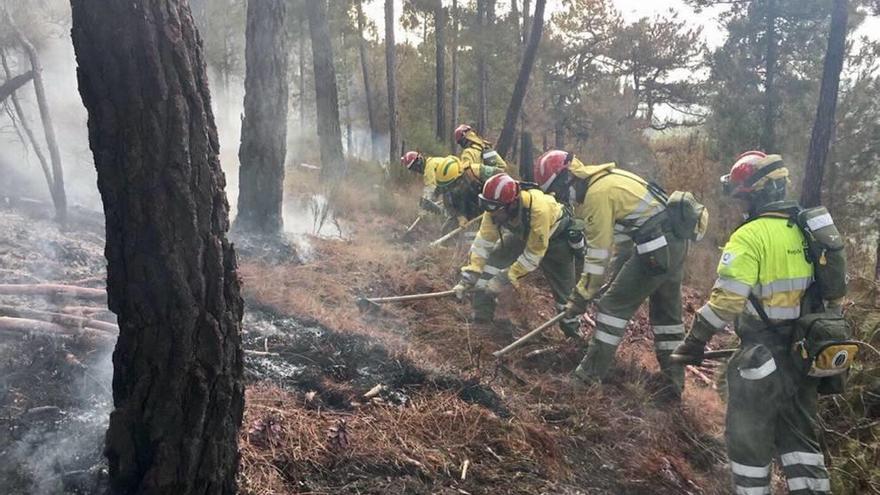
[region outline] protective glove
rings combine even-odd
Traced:
[[[703,361],[703,357],[705,352],[706,342],[699,339],[692,334],[688,334],[683,343],[677,346],[672,353],[670,359],[673,363],[685,365],[698,365]]]
[[[488,295],[497,296],[509,285],[511,285],[511,281],[509,277],[508,270],[502,270],[489,281],[486,287],[485,291]]]
[[[565,318],[572,318],[584,314],[587,310],[588,305],[590,301],[582,297],[580,293],[575,288],[570,296],[568,302],[565,307]]]
[[[459,227],[463,227],[467,225],[468,221],[467,217],[460,214],[457,218],[458,225]]]
[[[464,299],[465,294],[475,286],[479,278],[479,274],[471,271],[463,271],[459,282],[451,289],[455,292],[455,296],[460,300]]]
[[[426,198],[422,197],[420,200],[419,205],[420,208],[428,212],[436,214],[440,214],[444,211],[438,204]]]

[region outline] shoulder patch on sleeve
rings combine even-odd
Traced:
[[[731,252],[724,252],[721,257],[721,259],[720,263],[723,265],[728,266],[734,260],[735,256],[735,254]]]

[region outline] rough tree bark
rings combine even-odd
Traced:
[[[819,206],[821,199],[822,180],[831,140],[835,125],[835,117],[839,88],[840,76],[846,54],[846,42],[848,11],[848,0],[833,0],[829,38],[825,57],[818,105],[805,168],[805,174],[800,202],[805,207]]]
[[[399,146],[398,125],[397,100],[396,79],[396,53],[394,4],[393,0],[385,0],[385,6],[384,10],[385,18],[385,42],[386,70],[387,88],[389,111],[389,164],[394,164],[398,159]],[[391,170],[398,170],[401,168],[391,166]]]
[[[778,67],[778,51],[776,27],[777,16],[776,0],[766,0],[765,15],[766,26],[765,33],[766,50],[765,55],[765,103],[763,121],[763,127],[760,142],[762,149],[768,152],[776,152],[776,140],[775,123],[777,116],[777,102],[775,82],[775,78]]]
[[[0,102],[13,95],[15,91],[33,79],[33,71],[29,71],[20,75],[12,77],[8,69],[6,72],[7,81],[0,87]]]
[[[324,0],[313,0],[305,2],[308,17],[312,51],[315,86],[317,121],[317,129],[319,140],[322,166],[320,175],[322,179],[338,178],[344,175],[345,169],[340,125],[338,92],[331,40],[326,13],[326,4]]]
[[[369,122],[371,143],[371,151],[370,155],[373,160],[377,159],[378,149],[378,141],[379,133],[377,119],[375,113],[372,89],[369,77],[369,62],[367,52],[367,42],[365,38],[365,18],[363,12],[361,0],[357,0],[356,3],[359,38],[358,43],[360,61],[366,101],[368,121]]]
[[[244,107],[241,131],[238,210],[235,226],[242,231],[268,235],[278,234],[283,227],[282,208],[287,136],[287,116],[289,92],[287,36],[285,25],[287,0],[249,0],[247,6],[245,61],[246,65]]]
[[[434,11],[436,51],[435,55],[436,97],[436,136],[437,140],[442,142],[446,137],[447,133],[446,124],[445,101],[445,76],[446,12],[443,6],[442,0],[435,0]]]
[[[477,34],[474,38],[478,45],[476,49],[477,59],[477,73],[478,107],[477,126],[478,130],[481,134],[486,133],[488,122],[488,74],[487,51],[486,42],[488,38],[487,31],[489,27],[487,11],[487,4],[489,0],[477,0],[476,6],[477,10],[477,21],[475,27]]]
[[[505,117],[504,124],[497,146],[497,152],[504,157],[509,151],[515,138],[516,122],[519,116],[526,93],[530,77],[535,61],[543,30],[543,19],[546,0],[536,0],[535,9],[529,41],[524,53],[518,76],[507,112]]]
[[[458,115],[459,105],[459,69],[458,65],[459,49],[459,16],[457,0],[453,0],[451,14],[453,23],[452,32],[451,76],[452,80],[450,109],[451,117],[451,128],[455,128],[458,124],[459,114]],[[453,134],[449,132],[450,150],[453,154],[456,149],[456,145]]]
[[[242,417],[244,394],[240,329],[243,307],[233,247],[225,238],[229,224],[224,175],[219,162],[219,147],[201,44],[185,0],[72,0],[72,38],[78,65],[79,90],[88,114],[88,131],[105,212],[109,308],[118,315],[120,333],[113,356],[113,405],[105,447],[113,494],[236,494],[237,440]]]
[[[56,220],[61,223],[65,223],[67,216],[67,205],[62,162],[53,122],[46,95],[44,83],[42,76],[42,66],[37,51],[30,41],[11,19],[6,15],[15,32],[16,37],[23,48],[29,60],[33,74],[33,83],[38,107],[51,162],[52,176],[51,195],[55,211]]]

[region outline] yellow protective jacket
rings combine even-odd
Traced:
[[[429,200],[433,201],[436,194],[437,183],[436,178],[436,171],[439,166],[451,159],[455,160],[458,157],[452,156],[445,157],[425,157],[425,166],[423,174],[424,184],[423,193],[422,197]]]
[[[765,213],[741,226],[731,236],[724,248],[717,270],[718,278],[711,292],[709,301],[698,312],[704,322],[697,321],[694,328],[698,338],[705,340],[744,312],[758,318],[758,314],[748,300],[749,293],[753,293],[760,301],[770,320],[793,320],[799,318],[801,313],[801,302],[814,277],[812,265],[808,262],[804,250],[804,237],[798,226],[790,223],[787,214]]]
[[[650,218],[662,211],[666,207],[648,190],[646,181],[633,173],[617,169],[615,162],[596,165],[585,165],[575,157],[569,167],[570,172],[575,178],[587,180],[586,193],[581,202],[575,193],[572,200],[575,217],[584,222],[584,233],[587,247],[582,277],[577,286],[578,293],[585,299],[589,300],[594,296],[603,283],[605,272],[614,244],[629,241],[629,236]]]
[[[525,238],[525,250],[509,268],[508,276],[514,286],[518,285],[518,280],[538,267],[548,248],[550,240],[560,226],[565,215],[563,204],[559,204],[552,195],[548,195],[537,189],[520,191],[520,208],[516,224],[504,227]],[[462,268],[462,272],[467,271],[482,273],[487,260],[495,245],[501,238],[501,225],[496,224],[491,215],[487,211],[482,217],[480,228],[471,246],[468,265]],[[522,232],[527,225],[528,231]]]
[[[465,135],[469,142],[462,152],[460,158],[463,164],[471,166],[478,164],[485,164],[500,169],[501,172],[505,172],[508,168],[506,163],[502,157],[493,149],[489,143],[480,137],[473,130]],[[477,168],[473,171],[477,172]]]

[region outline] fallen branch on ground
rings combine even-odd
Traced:
[[[115,342],[117,337],[106,332],[89,328],[75,328],[67,327],[54,323],[29,319],[0,316],[0,334],[4,334],[14,336],[20,336],[31,334],[62,338],[84,336],[108,343]]]
[[[56,284],[0,284],[0,295],[17,295],[15,296],[30,295],[63,296],[98,301],[102,301],[106,300],[106,291],[103,289],[98,289]]]
[[[119,335],[119,327],[114,324],[101,321],[90,318],[65,314],[41,311],[24,308],[0,305],[0,316],[23,318],[44,321],[77,328],[84,328],[88,327],[103,331],[115,335]]]

